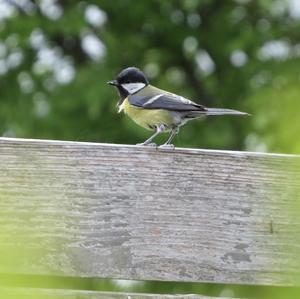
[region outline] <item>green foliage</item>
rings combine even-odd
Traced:
[[[292,15],[287,2],[269,1],[157,1],[134,1],[130,0],[116,1],[91,1],[87,2],[55,1],[46,8],[43,2],[38,6],[27,0],[23,6],[1,0],[13,12],[4,18],[0,13],[1,56],[0,61],[0,134],[7,136],[77,140],[120,143],[136,143],[146,138],[150,133],[138,127],[123,115],[118,115],[116,109],[117,93],[105,83],[114,77],[124,67],[134,65],[139,67],[147,73],[153,84],[165,89],[179,93],[207,106],[245,110],[253,114],[252,118],[212,117],[203,121],[188,123],[175,142],[180,146],[232,149],[268,150],[290,152],[299,152],[299,146],[289,146],[298,131],[288,113],[277,125],[274,133],[272,115],[282,114],[282,107],[276,103],[282,102],[284,107],[291,107],[298,102],[297,95],[299,91],[299,45],[299,19]],[[97,53],[91,57],[83,46],[84,39],[88,48]],[[274,45],[262,51],[266,42],[280,41]],[[278,81],[287,83],[277,92]],[[91,35],[95,40],[86,42]]]

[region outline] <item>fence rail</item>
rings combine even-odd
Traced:
[[[210,297],[198,295],[183,295],[149,294],[120,293],[114,292],[100,292],[92,291],[70,290],[35,289],[30,289],[20,288],[18,289],[0,288],[1,295],[6,299],[70,299],[219,299],[228,299],[230,298]]]
[[[5,254],[5,258],[0,254],[0,272],[31,274],[130,279],[273,285],[299,285],[300,277],[299,264],[295,263],[299,247],[299,225],[300,156],[241,152],[188,149],[164,150],[134,146],[90,143],[0,138],[0,252]]]

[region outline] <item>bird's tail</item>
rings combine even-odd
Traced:
[[[230,109],[216,108],[206,108],[206,115],[234,115],[247,116],[250,114],[243,112],[239,111]]]

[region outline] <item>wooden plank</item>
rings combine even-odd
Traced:
[[[177,149],[173,151],[165,151],[142,147],[104,144],[14,139],[0,138],[0,272],[150,280],[189,281],[275,285],[294,285],[300,282],[298,257],[299,251],[299,211],[300,159],[296,156],[189,149]]]
[[[210,297],[198,295],[191,294],[187,295],[177,295],[155,294],[145,294],[129,293],[107,292],[86,291],[78,290],[54,289],[42,289],[8,288],[0,288],[0,293],[2,296],[2,298],[9,299],[218,299],[227,299],[223,297]]]

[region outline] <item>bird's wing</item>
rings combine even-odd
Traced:
[[[132,105],[146,109],[164,109],[174,111],[206,111],[206,108],[203,106],[195,103],[183,97],[170,93],[162,92],[164,93],[160,93],[153,95],[134,94],[129,96],[128,100]]]

